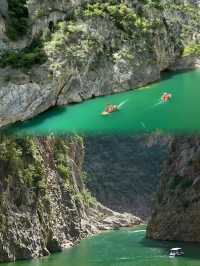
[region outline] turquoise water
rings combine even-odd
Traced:
[[[127,229],[104,233],[81,241],[80,245],[57,254],[38,260],[26,261],[8,264],[2,264],[2,266],[200,266],[200,246],[196,245],[189,245],[171,242],[166,242],[146,240],[145,237],[145,230],[139,226],[133,230]],[[169,258],[168,253],[169,249],[178,245],[184,249],[185,256],[177,258]]]
[[[200,82],[200,70],[195,70],[187,72],[165,75],[161,81],[141,89],[130,91],[109,96],[101,97],[86,101],[82,103],[59,108],[55,108],[44,113],[30,120],[23,123],[19,123],[9,128],[9,132],[14,133],[40,135],[46,135],[52,133],[57,135],[74,133],[86,135],[95,134],[117,134],[150,133],[156,131],[160,131],[166,133],[196,133],[200,132]],[[111,114],[105,117],[100,114],[108,103],[120,105],[120,111]],[[159,100],[164,91],[172,93],[172,98],[170,102],[164,104]]]

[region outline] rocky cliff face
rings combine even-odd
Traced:
[[[0,187],[0,194],[1,198],[0,205],[1,212],[0,231],[0,261],[11,261],[17,259],[26,259],[46,255],[50,252],[61,250],[64,245],[67,245],[81,238],[86,232],[81,226],[81,219],[85,217],[85,206],[80,197],[84,195],[83,190],[83,184],[80,177],[80,172],[83,155],[82,147],[78,141],[72,140],[58,141],[54,139],[28,139],[20,140],[1,138],[1,151],[0,166],[1,170]],[[70,149],[67,155],[58,150],[66,148]]]
[[[60,0],[56,1],[20,0],[16,3],[12,0],[2,0],[0,10],[0,99],[1,103],[0,112],[0,126],[19,120],[30,118],[52,106],[78,102],[91,97],[123,91],[141,86],[159,79],[161,71],[170,68],[178,68],[193,67],[198,65],[199,47],[198,43],[199,37],[199,1],[171,1],[166,0],[158,1],[130,1],[91,1],[87,0],[72,1]],[[182,54],[185,58],[175,62]]]
[[[8,138],[1,136],[0,143],[0,251],[0,262],[5,261],[13,261],[17,259],[28,259],[43,256],[53,252],[60,251],[64,248],[70,246],[89,234],[103,230],[110,229],[122,226],[129,226],[140,223],[140,219],[128,214],[121,214],[114,212],[100,204],[95,200],[85,188],[83,181],[82,166],[84,154],[83,144],[80,138],[76,137],[66,138],[55,138],[51,137],[18,139]]]
[[[200,242],[200,176],[200,141],[199,137],[177,137],[171,145],[171,153],[170,158],[167,162],[163,171],[159,191],[157,195],[156,205],[147,229],[147,236],[154,239],[170,240],[193,241]]]
[[[153,198],[158,186],[163,162],[169,157],[169,148],[172,138],[168,136],[152,135],[142,135],[140,136],[121,136],[87,137],[85,141],[86,145],[85,152],[84,169],[89,177],[86,180],[86,185],[90,192],[104,205],[116,211],[123,212],[125,211],[141,217],[143,220],[147,220],[150,216],[153,203]]]

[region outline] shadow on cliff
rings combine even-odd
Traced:
[[[161,74],[161,81],[163,80],[167,80],[171,79],[178,74],[184,74],[192,71],[195,69],[187,69],[174,71],[168,69],[164,70]],[[160,80],[159,81],[160,83]]]

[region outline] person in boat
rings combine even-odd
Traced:
[[[161,96],[161,100],[164,102],[168,102],[171,98],[173,96],[169,93],[166,92],[162,94],[164,95]]]
[[[106,109],[105,107],[105,112],[111,112],[112,108],[112,105],[111,104],[107,104]]]
[[[118,107],[117,109],[117,105],[108,104],[105,109],[106,112],[110,113],[116,111],[117,111]]]

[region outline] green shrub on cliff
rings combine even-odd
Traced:
[[[82,193],[73,191],[72,190],[73,194],[74,192],[73,197],[76,202],[80,202],[84,204],[84,206],[86,206],[88,208],[97,204],[97,201],[95,197],[93,197],[89,190],[85,189],[84,190],[80,192]]]
[[[99,16],[103,17],[110,16],[111,18],[119,28],[128,33],[132,33],[134,28],[137,28],[144,32],[145,32],[151,27],[151,23],[148,19],[143,16],[138,15],[135,11],[135,10],[129,7],[124,3],[117,4],[105,3],[98,3],[94,4],[88,4],[87,8],[84,11],[84,16],[88,17]]]
[[[68,180],[69,172],[69,168],[64,165],[65,164],[59,163],[57,166],[57,170],[60,175],[65,181],[67,184]]]
[[[72,74],[73,75],[87,66],[93,71],[97,68],[102,59],[108,61],[115,60],[114,56],[119,52],[121,57],[121,49],[126,45],[133,48],[123,52],[124,59],[133,60],[134,55],[133,50],[144,55],[144,52],[152,52],[153,42],[150,37],[155,27],[159,26],[160,20],[157,18],[149,18],[146,12],[140,14],[133,8],[124,3],[118,3],[115,1],[108,1],[108,2],[88,4],[78,8],[72,17],[67,21],[58,22],[55,26],[55,30],[47,41],[44,42],[44,49],[48,57],[51,58],[51,63],[50,68],[56,76],[61,74],[59,73],[65,73],[65,79]],[[110,32],[110,36],[108,37],[109,31],[108,33],[107,26]],[[104,32],[103,25],[105,25],[105,35]],[[100,25],[98,30],[97,21]],[[142,41],[139,45],[140,38]]]
[[[46,58],[44,54],[41,50],[35,50],[32,52],[12,52],[8,52],[3,55],[0,60],[0,66],[2,67],[11,66],[15,68],[30,68],[34,65],[37,64],[41,64],[45,62]]]
[[[88,64],[88,60],[92,61],[92,57],[95,56],[97,57],[101,49],[103,44],[98,42],[91,34],[88,30],[86,24],[81,21],[75,22],[73,21],[67,22],[60,22],[57,24],[55,32],[51,36],[50,40],[46,41],[44,44],[44,48],[49,58],[52,58],[51,70],[56,72],[63,71],[63,66],[66,67],[66,62],[68,65],[65,74],[71,75],[69,74],[75,72],[82,67],[84,67]],[[60,63],[62,59],[67,59],[63,65]],[[76,70],[72,67],[75,66]],[[62,52],[62,58],[60,56]]]
[[[35,13],[35,20],[38,19],[43,18],[41,17],[45,16],[45,10],[40,7],[40,8],[37,9]]]
[[[6,31],[7,35],[10,39],[15,41],[27,33],[28,25],[28,10],[26,4],[26,0],[8,0],[8,14],[9,16],[8,21],[6,27]]]
[[[66,185],[68,186],[69,184],[69,178],[70,170],[68,166],[68,156],[67,151],[68,153],[68,148],[64,140],[60,138],[59,138],[55,140],[54,149],[54,159],[56,164],[56,168],[59,174],[63,179]]]
[[[142,3],[145,3],[143,4],[150,8],[153,8],[151,7],[156,8],[160,10],[163,10],[163,6],[161,2],[161,0],[141,0]]]
[[[179,39],[184,42],[184,40],[188,40],[192,39],[195,32],[199,32],[200,28],[199,17],[200,19],[200,9],[193,3],[189,3],[189,1],[183,1],[183,3],[177,3],[175,2],[173,3],[169,0],[163,5],[166,11],[167,9],[171,12],[171,16],[168,22],[168,24],[174,27],[179,27],[180,33]]]
[[[195,56],[200,56],[200,44],[195,43],[191,43],[185,47],[182,55],[183,57],[186,56],[194,55]]]
[[[17,182],[24,186],[29,187],[35,186],[36,188],[40,188],[40,183],[45,183],[45,173],[42,159],[37,147],[36,148],[35,140],[28,137],[23,139],[17,139],[10,136],[8,137],[4,136],[0,136],[0,162],[2,167],[1,178],[3,178],[5,182],[9,185],[9,180],[8,175],[14,176]]]
[[[19,52],[17,51],[10,51],[3,54],[0,59],[0,67],[13,66],[11,67],[18,68],[23,68],[28,69],[37,64],[43,64],[47,59],[46,55],[43,48],[42,42],[39,40],[33,40],[31,45],[25,49]]]

